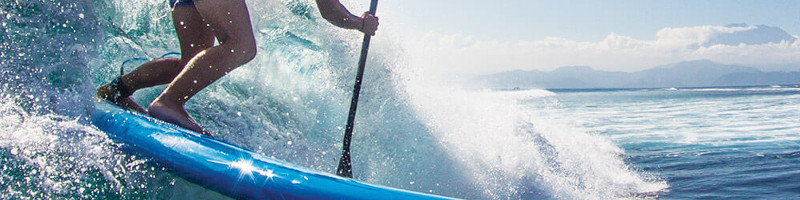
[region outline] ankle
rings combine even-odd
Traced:
[[[123,99],[128,97],[132,95],[135,91],[135,89],[133,89],[126,84],[124,83],[123,78],[121,75],[113,80],[109,83],[109,87],[114,91],[117,96],[115,97],[118,99]]]
[[[156,106],[156,107],[177,108],[181,108],[185,105],[185,101],[180,101],[179,99],[164,97],[164,95],[162,95],[153,100],[153,101],[150,105],[150,107]]]

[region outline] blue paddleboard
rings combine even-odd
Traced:
[[[92,123],[116,141],[124,143],[139,153],[146,155],[181,177],[210,189],[235,198],[248,199],[449,199],[444,197],[371,184],[318,171],[271,158],[232,144],[216,139],[137,113],[122,108],[107,102],[97,103],[92,118]]]

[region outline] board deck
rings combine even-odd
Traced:
[[[227,142],[209,137],[147,116],[127,110],[107,102],[96,103],[96,108],[92,117],[92,123],[114,140],[128,145],[135,151],[150,157],[177,175],[194,183],[234,198],[245,199],[450,199],[450,198],[371,184],[318,171],[271,158]]]

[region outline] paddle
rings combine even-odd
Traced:
[[[371,37],[369,34],[365,34],[363,40],[361,53],[358,65],[358,69],[350,108],[343,141],[343,149],[342,154],[337,171],[337,175],[345,177],[352,178],[352,172],[350,152],[350,147],[358,100],[361,88],[361,84]],[[377,0],[372,0],[370,6],[369,14],[375,15],[377,7]]]

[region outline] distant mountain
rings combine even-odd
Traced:
[[[762,65],[757,68],[734,65],[725,65],[706,60],[696,60],[655,67],[647,70],[636,72],[612,72],[595,70],[588,66],[572,66],[564,67],[548,72],[535,70],[531,71],[523,71],[519,70],[478,77],[474,79],[472,83],[478,83],[484,86],[500,88],[634,88],[687,87],[734,86],[757,85],[800,84],[800,72],[788,72],[800,69],[800,64]],[[752,45],[787,42],[792,43],[799,39],[780,28],[763,25],[732,24],[725,27],[738,29],[737,31],[725,32],[717,32],[700,46],[726,45],[735,46],[743,44]],[[758,69],[768,70],[766,72]]]
[[[726,65],[720,64],[707,60],[694,61],[682,62],[671,65],[661,66],[639,72],[631,73],[632,76],[637,77],[637,81],[626,87],[695,87],[718,86],[732,86],[730,85],[718,85],[717,79],[726,75],[736,73],[745,73],[756,74],[762,72],[755,68],[732,65]],[[735,82],[730,84],[736,85]]]
[[[729,74],[719,78],[715,81],[715,85],[779,85],[798,84],[800,79],[800,72],[767,72],[751,73],[742,72]]]
[[[487,87],[498,88],[549,88],[553,89],[560,88],[654,88],[687,87],[733,86],[756,85],[800,84],[800,72],[764,72],[755,68],[733,65],[725,65],[706,60],[699,60],[676,63],[671,65],[660,66],[639,72],[611,72],[595,70],[587,66],[577,66],[563,67],[550,72],[538,71],[539,70],[525,71],[518,70],[477,77],[472,81]]]

